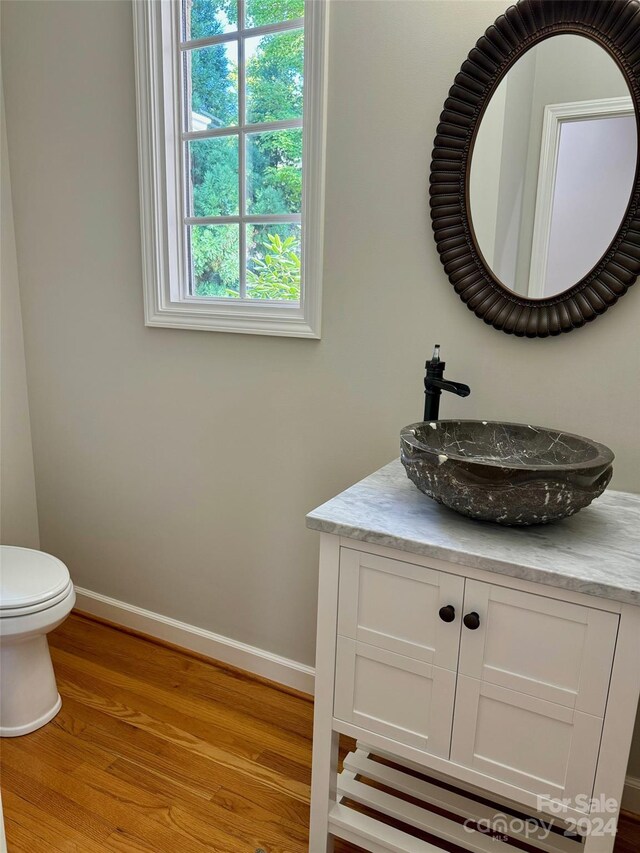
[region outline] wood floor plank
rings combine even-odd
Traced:
[[[66,785],[61,792],[58,786],[54,785],[46,767],[36,761],[35,769],[31,756],[20,755],[3,748],[2,753],[2,778],[3,790],[14,793],[46,815],[51,815],[68,827],[75,829],[80,826],[84,835],[97,844],[102,842],[116,829],[116,824],[109,821],[91,807],[87,808],[80,802],[76,801]],[[6,813],[10,818],[13,812],[7,807]]]
[[[308,758],[306,762],[295,761],[273,750],[265,750],[259,754],[257,760],[262,766],[270,769],[296,780],[309,787],[311,783],[311,770]]]
[[[99,766],[107,766],[119,757],[146,766],[152,766],[161,776],[172,779],[177,784],[182,784],[199,796],[207,798],[221,786],[215,781],[213,773],[206,774],[198,773],[199,767],[194,768],[189,756],[181,751],[164,745],[162,740],[140,729],[130,726],[116,718],[96,712],[94,708],[86,707],[70,696],[65,695],[62,709],[50,726],[58,731],[53,736],[80,742],[87,755],[87,763],[94,763],[94,755]],[[102,755],[109,755],[111,760],[103,764]]]
[[[284,826],[291,827],[294,837],[298,837],[301,828],[306,832],[309,820],[309,805],[301,802],[281,793],[266,789],[261,785],[231,771],[225,771],[224,778],[226,787],[222,787],[204,799],[214,802],[233,813],[245,813],[256,808],[265,810],[272,819],[278,819]],[[198,792],[194,792],[149,768],[119,758],[109,768],[109,772],[124,781],[128,781],[150,790],[169,791],[176,800],[192,802],[194,798],[202,799]]]
[[[279,819],[285,827],[291,826],[302,827],[306,834],[308,830],[310,808],[308,803],[303,803],[290,797],[286,797],[276,792],[266,790],[257,784],[247,785],[242,783],[238,783],[233,787],[223,787],[213,795],[212,801],[220,804],[226,809],[234,813],[243,813],[257,808],[266,810],[274,817]]]
[[[58,725],[58,717],[47,727],[39,730],[28,737],[7,745],[6,749],[17,749],[46,760],[60,770],[71,773],[80,765],[88,762],[92,765],[101,768],[108,767],[117,757],[107,751],[86,743],[78,743],[77,739],[63,731]]]
[[[220,701],[194,699],[188,691],[176,691],[144,682],[144,689],[140,689],[141,680],[96,663],[77,658],[72,654],[59,649],[52,655],[58,677],[81,685],[99,682],[103,690],[111,688],[111,696],[136,696],[140,709],[150,709],[149,713],[172,722],[189,718],[192,730],[196,732],[209,731],[214,726],[219,744],[225,743],[235,750],[243,750],[248,759],[265,749],[274,749],[294,760],[307,759],[310,739],[284,732],[277,726],[276,718],[269,723],[257,720]]]
[[[45,847],[40,845],[38,838],[32,833],[30,829],[25,828],[18,820],[14,820],[13,816],[4,815],[5,826],[8,848],[11,853],[45,853]]]
[[[231,838],[237,840],[240,847],[267,845],[274,852],[280,849],[280,840],[284,822],[262,807],[254,806],[250,808],[231,810],[225,807],[215,798],[209,801],[191,800],[182,796],[170,796],[165,792],[152,791],[148,788],[126,781],[111,773],[111,767],[102,772],[85,766],[77,768],[73,775],[83,781],[89,788],[115,798],[129,807],[172,829],[183,826],[188,829],[187,834],[215,842],[216,833],[221,844]],[[296,843],[296,849],[304,850],[307,829],[288,823],[287,828],[289,840]],[[207,827],[206,833],[201,827]]]
[[[208,798],[223,785],[234,783],[239,786],[247,783],[246,776],[231,774],[208,760],[180,749],[153,736],[146,732],[128,725],[117,718],[98,713],[92,708],[85,707],[70,697],[65,697],[62,710],[54,722],[55,725],[67,726],[69,721],[66,716],[70,705],[73,711],[72,725],[77,738],[90,746],[98,744],[120,758],[143,768],[147,768],[162,778],[171,780],[176,784],[188,789],[196,796]],[[77,726],[82,721],[82,727]]]
[[[148,763],[143,766],[127,758],[118,757],[108,768],[108,772],[115,778],[138,786],[153,793],[165,794],[174,801],[196,802],[200,801],[209,802],[220,788],[219,786],[201,786],[191,779],[191,784],[186,784],[182,778],[167,775],[167,768],[150,767]]]
[[[640,815],[634,816],[623,815],[620,821],[617,839],[615,849],[615,853],[638,853],[640,850]]]
[[[105,850],[116,851],[116,853],[156,853],[155,848],[152,843],[133,835],[126,830],[119,828],[108,837],[105,843]]]
[[[49,637],[63,701],[62,710],[50,724],[29,736],[0,741],[1,770],[9,853],[253,853],[260,848],[272,853],[302,853],[307,850],[312,719],[312,706],[305,698],[286,693],[248,676],[74,615]],[[639,853],[640,825],[623,818],[615,853]],[[360,848],[338,841],[335,853],[355,853]],[[341,753],[350,745],[345,739]]]
[[[78,778],[73,774],[65,774],[33,756],[23,754],[17,758],[14,754],[6,755],[3,750],[3,783],[10,774],[9,785],[12,790],[12,774],[26,776],[33,786],[46,787],[46,795],[36,803],[42,809],[59,816],[59,809],[64,809],[64,822],[73,827],[80,825],[87,831],[87,822],[91,822],[93,826],[89,834],[92,839],[106,844],[106,839],[119,829],[132,838],[151,843],[158,850],[170,849],[179,839],[180,849],[186,853],[204,853],[212,848],[217,849],[214,844],[207,844],[180,830],[177,824],[173,832],[158,821],[154,821],[128,801],[121,801],[117,792],[106,793]],[[235,846],[229,837],[228,842],[228,853],[235,853]],[[41,784],[34,780],[45,780]]]
[[[233,751],[221,747],[192,733],[133,707],[134,701],[127,705],[105,694],[110,691],[104,690],[99,695],[63,678],[59,683],[65,694],[74,698],[82,704],[104,714],[116,718],[130,726],[144,731],[163,741],[167,742],[178,748],[213,762],[219,767],[232,769],[252,779],[257,779],[268,788],[285,793],[304,802],[309,802],[309,792],[308,785],[287,777]],[[188,717],[183,722],[188,723]]]
[[[307,840],[294,840],[281,824],[276,830],[256,820],[239,820],[237,816],[229,815],[223,818],[219,809],[214,813],[211,809],[205,819],[192,811],[177,805],[172,811],[172,825],[190,833],[204,842],[212,837],[220,836],[224,833],[224,837],[220,842],[220,849],[228,853],[247,853],[248,850],[265,849],[272,853],[304,853],[307,849]]]
[[[102,844],[97,844],[78,828],[73,827],[62,822],[58,817],[39,808],[3,786],[3,805],[6,812],[11,814],[14,823],[19,825],[31,838],[31,851],[38,850],[49,850],[58,853],[101,853],[103,848]]]
[[[279,731],[295,733],[310,739],[313,703],[273,688],[239,671],[221,667],[181,652],[139,639],[132,645],[130,635],[120,631],[116,632],[104,625],[86,620],[73,619],[65,622],[52,638],[52,646],[94,662],[96,643],[102,641],[100,663],[149,684],[178,691],[188,686],[187,692],[190,697],[208,702],[221,702],[239,712],[269,723],[277,719]]]

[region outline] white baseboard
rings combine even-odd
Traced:
[[[315,672],[314,668],[295,661],[206,630],[76,586],[76,609],[156,638],[309,694],[313,694]]]
[[[622,802],[622,808],[630,812],[640,815],[640,778],[629,776],[627,776],[626,779]]]

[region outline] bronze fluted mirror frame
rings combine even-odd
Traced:
[[[640,113],[640,2],[636,0],[521,0],[506,10],[477,42],[455,79],[441,114],[433,149],[430,179],[430,200],[432,223],[438,250],[447,275],[460,297],[476,315],[495,328],[516,336],[543,337],[571,331],[594,319],[617,301],[635,281],[640,271],[640,170],[637,161],[633,187],[625,217],[606,254],[586,276],[562,293],[542,299],[527,298],[507,289],[488,268],[479,249],[471,222],[469,203],[469,174],[474,141],[485,109],[497,86],[511,66],[531,47],[544,39],[557,34],[576,34],[588,37],[601,46],[617,62],[629,87],[638,126]]]

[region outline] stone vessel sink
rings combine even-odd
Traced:
[[[401,430],[401,459],[409,478],[426,495],[458,512],[473,518],[496,522],[506,525],[528,525],[545,523],[569,516],[587,506],[604,491],[611,478],[614,454],[608,447],[583,437],[542,427],[524,424],[463,420],[439,420],[412,424]]]

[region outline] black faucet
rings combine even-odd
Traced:
[[[445,380],[443,378],[445,362],[440,361],[440,345],[436,344],[430,361],[425,363],[426,373],[424,381],[425,395],[424,422],[438,420],[441,392],[447,391],[466,398],[472,392],[466,384]]]

